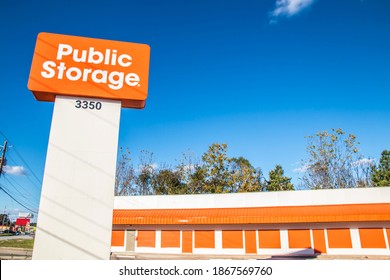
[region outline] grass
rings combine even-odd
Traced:
[[[32,239],[14,239],[10,240],[1,240],[0,243],[0,247],[7,247],[20,248],[29,249],[33,249],[34,240]]]

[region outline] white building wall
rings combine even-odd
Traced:
[[[292,191],[270,192],[246,193],[220,194],[175,195],[130,196],[119,196],[115,197],[114,209],[185,209],[208,208],[225,208],[248,207],[292,206],[326,205],[349,204],[384,203],[390,203],[390,187],[383,187],[381,188],[358,188],[354,189],[310,190]]]

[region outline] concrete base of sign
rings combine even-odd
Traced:
[[[113,204],[114,200],[114,190],[121,102],[97,99],[79,98],[57,96],[54,108],[45,168],[33,255],[32,259],[58,260],[62,259],[73,260],[96,259],[109,259],[110,255]]]

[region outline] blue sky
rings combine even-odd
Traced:
[[[149,81],[149,95],[145,110],[122,109],[119,145],[130,149],[135,160],[144,149],[154,152],[157,164],[166,163],[175,164],[183,152],[190,150],[199,158],[213,142],[228,143],[228,156],[244,156],[266,173],[280,163],[296,185],[301,175],[295,171],[306,156],[306,136],[322,131],[340,127],[346,132],[355,134],[360,142],[361,153],[366,157],[379,159],[381,151],[390,148],[390,0],[291,0],[159,1],[155,0],[135,1],[42,1],[17,1],[5,0],[1,2],[0,15],[1,97],[0,143],[7,137],[10,145],[8,166],[21,166],[26,174],[22,176],[13,175],[11,171],[0,179],[0,184],[24,204],[36,209],[38,205],[53,107],[53,103],[37,102],[27,88],[27,84],[36,37],[39,32],[47,32],[149,44],[151,48],[151,57]],[[14,214],[27,211],[0,191],[0,212],[5,210]]]

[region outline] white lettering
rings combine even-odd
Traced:
[[[93,70],[91,77],[92,75],[92,80],[97,83],[107,83],[107,71],[103,70],[95,70],[94,72]],[[96,77],[99,75],[102,77],[100,78]]]
[[[100,64],[103,60],[104,59],[104,55],[100,52],[99,51],[95,51],[93,47],[90,47],[89,50],[88,59],[88,63]],[[96,56],[97,56],[97,59],[93,58]]]
[[[109,65],[110,59],[110,51],[111,51],[110,49],[106,49],[105,55],[104,62],[105,65]]]
[[[61,60],[63,55],[69,55],[71,54],[73,49],[72,46],[65,44],[59,44],[57,55],[57,60]]]
[[[98,83],[108,84],[108,87],[114,90],[118,90],[122,88],[125,82],[129,87],[139,86],[140,79],[138,75],[134,73],[128,73],[126,76],[124,72],[114,71],[109,73],[107,70],[99,70],[101,69],[94,70],[87,68],[81,70],[80,68],[74,67],[67,68],[64,62],[62,62],[57,66],[55,62],[51,61],[45,61],[42,66],[45,71],[41,71],[42,77],[47,78],[53,78],[56,76],[56,72],[55,68],[58,69],[57,75],[57,79],[61,80],[64,78],[64,74],[67,79],[71,81],[77,81],[81,79],[84,82],[88,82],[90,76],[93,82]]]
[[[118,56],[117,50],[106,49],[104,53],[97,51],[94,47],[90,47],[88,50],[84,50],[74,49],[71,45],[65,44],[59,44],[57,54],[57,60],[62,60],[64,56],[68,56],[72,54],[73,62],[85,62],[89,63],[98,64],[104,63],[106,65],[110,65],[114,66],[118,64],[123,67],[129,67],[132,63],[132,57],[128,54],[121,54]]]
[[[55,67],[56,65],[56,63],[52,61],[45,61],[42,66],[44,70],[45,70],[48,72],[42,71],[41,72],[42,77],[47,78],[53,78],[55,74],[55,70],[49,67]]]
[[[126,84],[127,84],[132,87],[137,86],[139,84],[140,80],[139,76],[136,74],[134,73],[130,73],[126,75],[125,80]]]
[[[56,68],[59,70],[58,75],[58,79],[63,79],[63,73],[65,69],[66,71],[65,63],[63,62],[61,62],[59,66]]]
[[[73,67],[69,68],[66,72],[66,76],[69,80],[74,81],[76,81],[80,79],[82,75],[82,73],[80,69],[76,67]],[[71,74],[74,73],[75,73],[75,75]]]
[[[59,44],[56,59],[60,60],[58,65],[55,61],[45,61],[42,65],[41,77],[48,79],[55,78],[61,80],[65,78],[70,81],[94,82],[100,84],[107,84],[108,87],[113,90],[120,90],[125,84],[130,87],[140,86],[140,77],[135,73],[128,73],[117,71],[111,71],[100,69],[95,69],[73,66],[71,62],[67,67],[66,63],[69,63],[69,59],[73,59],[74,63],[84,63],[101,64],[114,66],[127,67],[131,66],[133,62],[131,55],[124,53],[118,55],[118,50],[107,49],[103,52],[101,52],[92,47],[88,49],[73,49],[72,45],[64,44]],[[70,57],[65,61],[60,61],[67,56]]]
[[[82,81],[88,81],[88,74],[92,72],[92,69],[84,69],[83,73],[83,77]]]
[[[86,50],[82,50],[80,59],[78,56],[79,50],[77,49],[75,49],[73,53],[73,60],[76,62],[85,62],[86,60],[87,52]]]
[[[128,67],[132,64],[131,60],[132,60],[131,56],[126,54],[123,54],[118,57],[118,62],[120,66],[124,67]],[[127,63],[123,62],[124,59],[127,59],[128,61]]]
[[[114,65],[112,66],[116,65],[117,50],[113,50],[112,52],[111,65]]]
[[[117,90],[123,87],[124,78],[124,74],[125,73],[121,72],[114,71],[110,73],[109,78],[109,82],[112,83],[107,86],[111,88],[112,89]],[[119,78],[115,79],[115,76]]]

